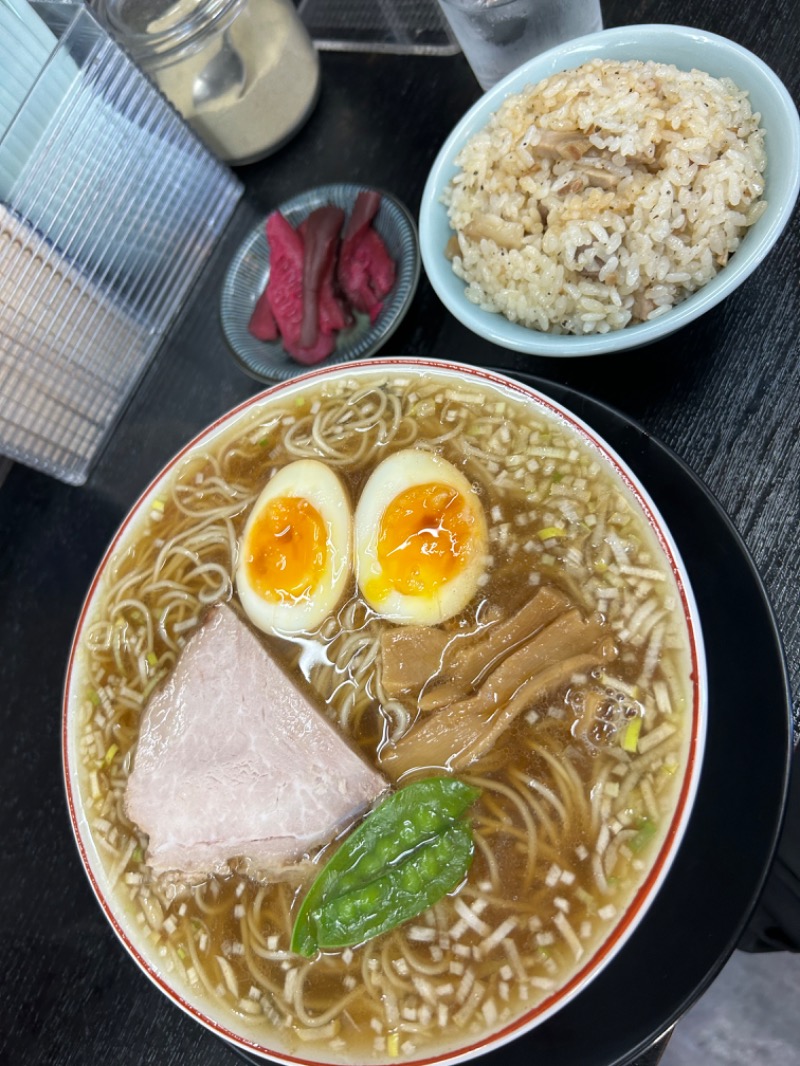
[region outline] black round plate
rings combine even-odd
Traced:
[[[782,647],[772,609],[747,549],[724,511],[695,474],[669,449],[617,410],[574,390],[520,373],[511,375],[555,399],[585,421],[615,449],[644,484],[672,532],[686,566],[697,601],[706,648],[709,690],[709,718],[705,757],[694,810],[673,867],[645,918],[618,955],[584,992],[532,1032],[481,1058],[482,1066],[527,1066],[538,1061],[553,1066],[624,1066],[633,1062],[673,1025],[709,985],[733,951],[756,904],[774,854],[783,814],[792,746],[791,698]]]

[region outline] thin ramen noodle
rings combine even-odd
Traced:
[[[138,525],[127,532],[110,562],[84,631],[80,730],[83,800],[91,833],[117,900],[147,936],[171,982],[209,1004],[209,1014],[258,1045],[319,1061],[380,1062],[436,1054],[469,1045],[540,1006],[583,971],[645,885],[675,817],[685,774],[692,706],[690,653],[684,610],[668,558],[629,490],[604,458],[559,417],[502,391],[430,372],[384,373],[340,375],[249,407],[230,427],[188,452]],[[293,919],[311,879],[337,846],[336,840],[274,876],[237,858],[199,883],[153,876],[145,861],[146,840],[124,815],[124,791],[135,754],[140,719],[150,693],[172,670],[183,645],[211,605],[226,601],[239,610],[234,582],[237,544],[251,505],[274,472],[298,458],[317,458],[339,473],[354,504],[377,461],[409,447],[435,452],[465,474],[482,501],[489,537],[488,564],[468,607],[436,628],[450,637],[486,632],[514,616],[540,589],[550,589],[611,637],[616,656],[536,696],[458,776],[482,791],[471,813],[476,856],[463,884],[418,917],[362,945],[303,958],[289,952]],[[393,626],[366,606],[353,577],[342,601],[316,632],[288,640],[258,634],[265,647],[313,688],[337,727],[381,770],[381,756],[413,735],[421,715],[417,698],[385,689],[383,639]]]

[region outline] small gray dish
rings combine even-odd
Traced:
[[[247,329],[255,305],[269,278],[270,254],[265,232],[265,219],[247,237],[230,263],[222,288],[221,317],[224,334],[236,361],[245,372],[260,381],[272,382],[289,379],[311,369],[291,358],[280,343],[259,341]],[[354,325],[338,334],[335,351],[320,365],[331,365],[372,356],[388,340],[403,319],[416,290],[420,273],[420,259],[416,224],[405,206],[389,194],[379,190],[381,194],[381,203],[373,223],[396,267],[396,279],[374,324],[370,323],[368,316],[357,313]],[[276,208],[295,229],[313,210],[325,205],[341,207],[349,217],[359,192],[370,190],[368,186],[353,184],[331,184],[306,191]]]

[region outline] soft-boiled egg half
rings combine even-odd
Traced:
[[[371,609],[400,624],[436,624],[460,612],[474,596],[487,563],[487,530],[482,504],[466,477],[445,459],[423,450],[407,449],[385,458],[371,474],[360,496],[355,515],[356,574],[361,592]]]
[[[349,498],[341,480],[329,467],[315,460],[297,460],[280,469],[270,480],[255,502],[240,540],[236,584],[242,605],[250,620],[264,632],[290,634],[314,630],[337,606],[346,587],[351,570],[352,514]]]

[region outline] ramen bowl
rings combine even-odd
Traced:
[[[169,462],[133,507],[100,563],[77,626],[65,685],[63,747],[68,806],[81,859],[101,908],[133,960],[172,1002],[209,1029],[250,1054],[281,1063],[446,1063],[469,1060],[533,1030],[577,997],[606,969],[637,928],[668,875],[692,810],[703,757],[707,696],[704,650],[695,601],[678,549],[646,490],[612,448],[569,410],[526,385],[485,370],[433,360],[389,358],[312,371],[252,398],[212,424]],[[273,868],[224,851],[216,864],[155,872],[161,829],[144,832],[130,818],[130,782],[151,756],[155,707],[220,611],[235,615],[250,644],[312,701],[313,710],[386,786],[342,827]],[[334,470],[352,515],[351,576],[319,622],[270,628],[244,594],[249,522],[280,473],[294,463],[288,497],[302,497],[309,462]],[[232,831],[240,833],[251,806],[237,798],[239,755],[226,753],[228,725],[198,739],[211,776],[208,816],[233,801]],[[414,825],[414,816],[392,825],[386,804],[445,781],[466,789],[467,803],[445,823]],[[206,656],[202,672],[215,713],[238,701],[230,670],[220,704],[215,679],[226,664]],[[247,749],[264,750],[257,733],[283,714],[273,685],[267,715],[247,720]],[[427,866],[430,848],[452,837],[464,853],[442,852],[449,881]],[[353,892],[366,904],[381,928],[351,925]],[[347,933],[335,945],[324,929],[326,908],[335,906]],[[319,886],[358,839],[369,873],[355,860]],[[385,596],[395,553],[401,556],[400,600]],[[384,551],[402,507],[403,544]],[[287,728],[275,741],[292,747],[301,730]],[[414,581],[408,584],[410,554],[419,549]],[[278,764],[265,774],[265,787],[286,768]]]
[[[795,104],[779,77],[755,55],[731,40],[697,29],[671,25],[634,25],[601,31],[573,40],[533,57],[483,95],[455,126],[438,153],[424,189],[419,216],[420,247],[424,269],[443,305],[472,332],[508,350],[562,358],[597,355],[644,346],[658,341],[700,317],[735,291],[761,264],[787,225],[797,198],[800,181],[800,122]],[[486,166],[485,153],[472,151],[459,165],[456,161],[470,141],[487,128],[506,98],[593,60],[653,62],[676,66],[680,72],[700,72],[698,85],[677,87],[677,98],[696,99],[706,75],[732,80],[759,116],[767,167],[754,185],[763,184],[763,212],[742,232],[741,241],[730,256],[717,247],[717,264],[700,266],[703,243],[717,223],[706,212],[706,191],[693,187],[688,157],[680,162],[676,184],[655,194],[656,178],[633,174],[634,181],[647,183],[649,202],[639,185],[629,197],[624,184],[610,185],[626,169],[614,170],[620,160],[600,159],[606,152],[574,143],[591,166],[564,174],[565,161],[552,162],[552,177],[537,177],[535,197],[544,206],[537,216],[517,204],[527,156],[517,162],[505,148],[521,143],[535,168],[538,148],[530,142],[534,108],[503,122],[501,165]],[[445,199],[452,181],[462,171],[476,176],[465,185],[472,192],[457,203],[459,227],[478,223],[487,213],[525,225],[524,240],[542,252],[534,260],[528,247],[520,266],[511,262],[522,238],[511,229],[500,246],[478,240],[495,230],[480,229],[470,236],[468,281],[454,272],[448,246],[454,236]],[[658,225],[671,211],[659,197],[665,192],[672,204],[686,203],[684,219],[673,216],[674,231],[662,246]],[[566,205],[561,219],[559,203],[574,187],[571,178],[586,186],[580,196],[600,196],[575,213],[575,198]],[[701,213],[689,232],[682,225],[696,209]],[[628,119],[613,113],[617,134]],[[543,237],[535,237],[539,218],[546,219]],[[580,119],[570,114],[555,129]],[[704,283],[686,279],[697,270]],[[671,281],[663,287],[667,259]],[[547,112],[549,104],[542,100],[535,109]],[[710,198],[727,195],[720,189],[708,193]],[[498,173],[492,186],[486,173]],[[618,196],[611,206],[602,197]],[[745,205],[734,196],[737,212]],[[625,304],[639,290],[632,307]],[[534,305],[545,318],[535,318]],[[599,103],[590,115],[604,110]]]

